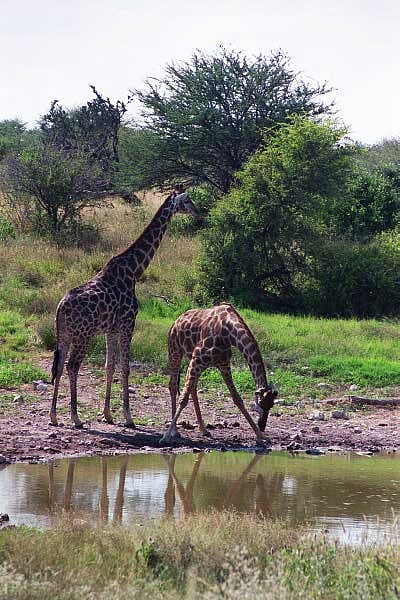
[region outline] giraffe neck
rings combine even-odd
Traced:
[[[241,331],[234,343],[234,344],[242,353],[247,362],[255,383],[257,389],[262,388],[266,388],[268,385],[265,367],[257,342],[250,331],[246,328],[245,332]]]
[[[152,220],[137,240],[122,252],[111,259],[108,264],[114,268],[118,267],[119,273],[124,269],[126,278],[132,279],[132,283],[139,278],[148,266],[160,244],[168,224],[174,212],[173,193],[164,201]]]

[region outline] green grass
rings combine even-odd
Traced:
[[[0,530],[0,597],[16,600],[61,598],[65,600],[123,598],[210,599],[283,598],[288,600],[309,599],[396,599],[400,583],[400,552],[395,541],[379,546],[346,547],[337,545],[320,536],[312,536],[303,529],[294,528],[282,522],[233,513],[194,515],[178,521],[170,519],[151,520],[143,525],[132,524],[129,528],[90,526],[82,517],[63,521],[51,530],[21,528]]]
[[[34,363],[27,359],[26,355],[31,350],[34,345],[32,328],[32,320],[27,319],[17,312],[8,310],[9,311],[0,311],[0,388],[9,388],[41,378],[47,379],[47,375],[38,367]]]

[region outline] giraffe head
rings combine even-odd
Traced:
[[[172,195],[173,200],[174,204],[174,212],[178,212],[191,215],[196,218],[200,217],[199,216],[199,212],[186,192],[180,193],[178,192],[178,185]],[[182,189],[184,188],[179,188],[179,190]]]
[[[256,390],[255,395],[255,399],[256,409],[260,416],[258,420],[258,426],[261,431],[265,431],[265,429],[270,410],[273,407],[275,398],[277,397],[278,393],[271,384],[266,388],[260,388]]]

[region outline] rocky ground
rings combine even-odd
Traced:
[[[2,398],[0,413],[0,462],[33,461],[74,455],[112,454],[161,449],[160,439],[170,417],[169,394],[165,385],[135,385],[131,398],[132,411],[137,425],[136,430],[123,427],[121,407],[118,400],[114,400],[115,425],[102,423],[101,412],[104,389],[104,378],[87,366],[80,372],[78,388],[78,405],[81,418],[86,422],[83,429],[75,429],[70,422],[68,400],[68,379],[63,375],[58,408],[59,427],[51,427],[48,416],[53,386],[25,385],[13,390],[0,390]],[[315,405],[304,400],[291,408],[278,400],[266,428],[270,441],[265,448],[286,449],[295,452],[305,451],[310,452],[352,450],[365,453],[384,452],[400,452],[400,407],[362,407],[352,404],[348,396],[340,398],[328,398]],[[255,437],[249,425],[234,406],[225,389],[217,392],[203,391],[199,395],[204,420],[212,437],[207,438],[201,435],[196,426],[196,420],[191,405],[183,412],[180,424],[182,439],[167,450],[244,449],[256,449]],[[46,358],[39,361],[46,371],[50,372],[50,359]],[[137,366],[136,373],[142,369]]]

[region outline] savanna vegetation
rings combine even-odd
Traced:
[[[281,52],[249,59],[241,53],[222,48],[211,56],[196,52],[188,62],[169,65],[160,80],[149,79],[144,90],[132,92],[142,108],[142,116],[132,123],[125,120],[128,100],[114,103],[92,87],[94,97],[83,106],[65,110],[56,100],[32,131],[20,120],[0,120],[0,388],[6,389],[49,376],[38,367],[37,357],[54,349],[53,320],[57,303],[67,290],[92,277],[112,255],[129,243],[144,229],[161,197],[144,189],[166,189],[176,182],[185,183],[204,216],[200,224],[184,218],[174,220],[156,256],[137,286],[141,308],[132,345],[132,358],[153,364],[152,381],[165,382],[167,332],[174,319],[186,308],[225,299],[237,305],[258,339],[271,376],[285,399],[314,399],[355,384],[366,390],[395,390],[400,382],[400,333],[397,320],[400,306],[400,144],[395,138],[367,148],[348,139],[345,127],[335,120],[327,84],[309,84],[291,69],[289,59]],[[347,549],[290,528],[285,524],[228,514],[175,521],[157,521],[128,530],[92,527],[82,522],[65,523],[48,532],[22,528],[0,532],[0,596],[7,598],[128,598],[132,597],[243,598],[398,598],[400,585],[398,545]],[[242,394],[252,391],[251,377],[238,355],[234,357],[234,379]],[[88,359],[100,367],[104,361],[104,338],[92,343]],[[220,385],[216,373],[205,373],[203,385]],[[0,412],[9,398],[0,396]],[[321,378],[332,387],[320,387]]]

